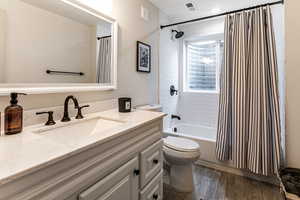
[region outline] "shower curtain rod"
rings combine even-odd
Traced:
[[[99,40],[112,37],[111,35],[107,35],[109,36],[97,37],[97,40]]]
[[[161,28],[162,29],[173,26],[189,23],[200,21],[223,16],[226,15],[235,13],[249,10],[257,8],[266,6],[270,6],[278,4],[284,4],[284,0],[280,0],[280,1],[273,2],[259,5],[254,6],[241,9],[225,12],[223,13],[210,16],[203,17],[194,19],[181,22],[165,25],[161,25],[160,29]]]

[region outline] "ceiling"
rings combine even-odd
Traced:
[[[211,15],[243,8],[257,5],[272,2],[279,0],[149,0],[166,14],[169,16],[172,22],[176,22],[181,21],[197,18]],[[190,2],[194,4],[196,9],[195,11],[190,11],[186,8],[185,4]]]

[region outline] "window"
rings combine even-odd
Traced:
[[[209,39],[211,40],[191,41],[185,43],[186,53],[186,63],[184,87],[186,91],[205,92],[219,92],[219,72],[220,66],[222,62],[222,57],[224,45],[222,40],[215,40]]]

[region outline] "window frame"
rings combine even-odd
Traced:
[[[190,43],[197,42],[214,41],[224,41],[224,34],[213,34],[211,35],[203,36],[186,39],[183,42],[183,73],[182,77],[183,91],[185,93],[198,93],[215,94],[219,94],[220,90],[220,72],[222,64],[221,55],[220,49],[221,50],[220,46],[220,42],[219,43],[216,54],[217,58],[215,59],[217,59],[216,64],[217,62],[216,73],[216,86],[215,90],[204,90],[190,89],[188,85],[188,46]]]

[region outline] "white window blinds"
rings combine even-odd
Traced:
[[[187,63],[186,76],[187,74],[186,85],[188,90],[205,91],[218,91],[218,87],[219,67],[221,63],[222,59],[223,49],[223,41],[214,41],[189,42],[186,44],[187,54],[187,58],[186,65]]]

